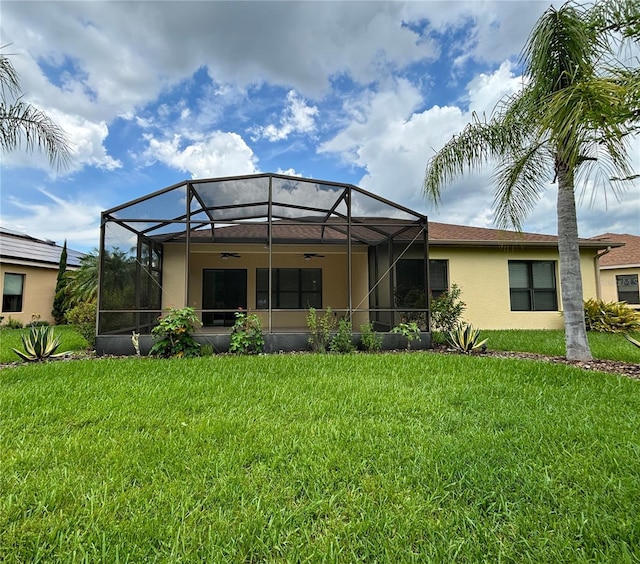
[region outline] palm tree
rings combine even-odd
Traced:
[[[58,169],[69,164],[71,153],[70,145],[62,129],[43,111],[22,101],[22,94],[17,73],[8,57],[0,52],[0,149],[5,153],[21,147],[23,140],[27,151],[37,150],[45,152],[51,165]]]
[[[634,178],[628,158],[628,137],[637,130],[638,112],[638,68],[625,68],[616,58],[619,39],[640,39],[640,4],[635,0],[610,0],[587,8],[570,2],[557,9],[551,7],[541,16],[529,37],[521,56],[525,86],[518,93],[502,101],[489,119],[473,115],[473,121],[430,159],[425,173],[424,188],[427,197],[437,204],[440,200],[441,187],[466,170],[488,163],[497,163],[494,208],[498,227],[521,230],[522,223],[544,191],[544,178],[552,178],[558,184],[557,213],[561,292],[564,312],[566,355],[571,360],[591,360],[591,354],[585,329],[575,198],[576,180],[585,181],[595,175],[596,181],[618,193],[623,189],[623,181]]]
[[[76,270],[66,272],[65,297],[64,309],[68,310],[82,303],[93,303],[97,301],[98,286],[99,254],[97,249],[94,249],[83,256],[80,260],[80,268]]]

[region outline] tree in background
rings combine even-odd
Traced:
[[[22,93],[19,82],[19,77],[7,55],[0,53],[0,151],[6,152],[12,151],[20,147],[23,142],[27,150],[31,152],[35,149],[45,152],[51,165],[58,169],[68,165],[71,155],[70,145],[62,129],[43,111],[22,101]]]
[[[65,240],[60,256],[58,272],[52,311],[52,315],[56,324],[63,324],[65,321],[65,306],[67,279],[66,275],[67,261],[67,241]]]
[[[94,249],[83,256],[80,260],[80,267],[76,270],[67,273],[67,279],[64,310],[69,310],[78,305],[84,303],[95,303],[97,299],[98,287],[99,253],[97,249]]]
[[[640,38],[640,3],[635,0],[610,0],[586,6],[568,2],[558,9],[551,7],[541,16],[530,35],[521,55],[524,83],[522,90],[501,102],[489,120],[474,115],[473,121],[430,159],[425,173],[424,190],[428,198],[438,204],[442,186],[466,171],[487,163],[497,163],[494,208],[499,227],[521,229],[522,223],[542,194],[547,180],[551,179],[558,184],[557,211],[560,281],[565,327],[566,357],[573,360],[591,360],[591,354],[586,335],[574,186],[594,177],[598,183],[618,194],[624,189],[624,182],[638,177],[631,169],[628,153],[628,137],[638,131],[640,81],[638,67],[628,67],[619,60],[621,44],[629,40],[637,43]]]

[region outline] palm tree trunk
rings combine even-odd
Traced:
[[[573,171],[558,159],[556,163],[556,167],[558,186],[557,209],[557,221],[561,294],[563,303],[565,330],[566,358],[570,360],[586,361],[593,360],[587,338],[584,316],[583,293],[578,240],[578,232],[574,190]]]

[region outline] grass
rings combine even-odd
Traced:
[[[530,352],[553,356],[565,356],[564,331],[558,330],[483,330],[480,337],[489,339],[487,344],[489,349],[507,351]],[[588,338],[594,358],[640,363],[640,349],[625,339],[624,335],[592,332],[588,332]],[[633,333],[629,335],[640,341],[640,333]]]
[[[0,371],[0,560],[4,562],[243,562],[464,561],[551,562],[582,561],[636,562],[640,557],[640,386],[637,381],[532,361],[426,353],[375,355],[281,355],[250,357],[213,357],[187,360],[111,359],[26,365]]]
[[[13,348],[23,351],[23,346],[21,340],[21,335],[28,332],[29,328],[19,329],[11,329],[4,327],[0,327],[0,363],[11,363],[19,360],[19,357],[13,352]],[[55,335],[60,336],[60,345],[56,352],[87,350],[88,345],[87,341],[70,326],[66,325],[54,326]]]

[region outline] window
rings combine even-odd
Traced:
[[[616,280],[618,300],[627,302],[629,304],[640,304],[640,296],[638,278],[638,274],[633,274],[629,275],[617,275]]]
[[[509,261],[508,265],[509,269],[511,311],[554,311],[558,310],[555,269],[555,261]]]
[[[203,283],[202,306],[204,310],[216,309],[221,310],[236,310],[240,308],[247,309],[247,269],[203,269]],[[235,321],[235,311],[213,312],[203,312],[202,321],[204,326],[232,326]]]
[[[281,268],[272,270],[272,298],[271,307],[275,309],[295,309],[322,308],[322,269],[312,268]],[[256,309],[268,309],[268,269],[256,269]]]
[[[396,300],[398,305],[421,307],[424,305],[415,305],[416,298],[420,304],[424,303],[424,259],[400,259],[396,265]],[[437,297],[448,290],[448,260],[429,260],[429,268],[430,290],[433,297]]]
[[[25,275],[21,274],[5,273],[4,278],[2,310],[2,312],[18,312],[22,311],[24,281]]]

